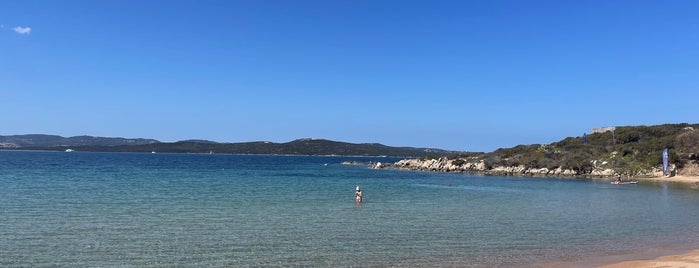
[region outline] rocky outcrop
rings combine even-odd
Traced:
[[[403,169],[445,172],[459,172],[484,174],[520,176],[592,177],[614,177],[618,175],[625,177],[657,177],[662,174],[662,163],[661,156],[664,149],[668,149],[667,153],[670,174],[663,175],[686,174],[690,175],[699,174],[699,130],[699,124],[688,124],[684,123],[653,126],[631,126],[596,129],[592,135],[580,137],[568,137],[560,141],[548,144],[539,144],[519,145],[509,148],[500,148],[492,152],[460,152],[455,154],[443,155],[438,154],[426,156],[421,159],[408,159],[399,161],[392,165],[378,165],[372,167],[377,168],[393,167]],[[435,155],[444,157],[434,159]]]
[[[4,142],[0,142],[0,148],[13,149],[17,149],[22,147],[15,143]]]
[[[394,168],[408,170],[443,172],[454,172],[476,174],[507,176],[542,177],[612,177],[618,175],[613,169],[605,167],[607,163],[593,163],[593,169],[587,173],[582,173],[572,169],[565,169],[560,167],[551,169],[547,168],[529,167],[523,165],[513,166],[498,166],[488,167],[484,160],[475,158],[471,159],[449,159],[445,157],[437,159],[404,159],[392,164],[382,163],[376,163],[371,166],[375,169],[388,168]],[[642,175],[653,176],[651,174],[633,174],[637,176]]]

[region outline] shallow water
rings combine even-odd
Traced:
[[[156,266],[330,266],[335,267],[364,266],[448,266],[499,267],[530,266],[553,261],[571,261],[608,254],[617,254],[639,249],[699,241],[696,224],[699,220],[699,191],[692,185],[661,183],[640,183],[636,185],[611,185],[607,181],[473,176],[469,175],[368,169],[364,166],[339,165],[343,161],[396,161],[388,158],[109,153],[84,153],[0,151],[0,266],[122,266],[133,267]],[[362,186],[365,202],[359,206],[354,203],[354,187]]]

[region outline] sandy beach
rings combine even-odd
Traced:
[[[672,182],[693,183],[699,183],[699,176],[686,176],[676,175],[678,176],[667,177],[663,177],[641,178],[635,179],[633,180],[644,181],[663,181]]]
[[[593,257],[570,262],[558,262],[548,263],[535,267],[544,268],[586,268],[590,267],[609,268],[694,268],[699,268],[699,249],[699,245],[694,244],[692,245],[673,245],[651,248],[630,252],[626,254],[602,256]]]
[[[661,256],[654,259],[647,259],[628,261],[619,262],[617,263],[599,266],[603,268],[646,268],[665,267],[669,268],[671,267],[675,268],[684,267],[688,268],[693,267],[699,267],[699,250],[694,250],[689,252],[681,254]]]

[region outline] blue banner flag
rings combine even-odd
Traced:
[[[666,176],[668,175],[668,150],[669,149],[665,148],[662,153],[663,163],[663,175]]]
[[[583,144],[586,145],[587,144],[587,140],[586,133],[584,133],[583,136]]]

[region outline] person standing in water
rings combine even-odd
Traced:
[[[357,203],[361,203],[362,201],[362,193],[359,186],[356,187],[355,198]]]

